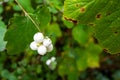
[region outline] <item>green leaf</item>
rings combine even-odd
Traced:
[[[34,17],[34,19],[41,28],[46,27],[49,23],[51,20],[51,15],[47,7],[43,6],[42,7],[38,7],[33,14],[32,17]]]
[[[77,48],[76,47],[75,53],[77,56],[76,57],[76,61],[77,67],[79,71],[85,70],[88,66],[87,61],[87,52],[83,49],[79,48],[81,49]]]
[[[87,56],[87,60],[88,66],[92,68],[99,67],[99,55],[102,51],[102,49],[99,45],[92,43],[91,42],[87,48],[88,55]]]
[[[28,13],[32,13],[34,11],[31,4],[31,0],[17,0],[20,4]]]
[[[87,44],[89,45],[85,47],[87,48],[77,48],[75,49],[75,53],[73,53],[77,56],[75,58],[76,60],[77,66],[80,71],[83,70],[84,70],[88,67],[95,68],[95,67],[99,67],[99,55],[102,51],[102,48],[99,46],[91,42],[92,43]]]
[[[0,4],[0,15],[3,11],[3,8]]]
[[[18,1],[20,4],[25,10],[32,18],[38,26],[40,26],[42,30],[42,27],[44,27],[48,25],[51,19],[51,15],[48,8],[45,6],[38,6],[36,10],[33,10],[33,9],[31,5],[31,0],[18,0]]]
[[[112,54],[120,53],[120,35],[119,37],[120,33],[120,14],[119,16],[120,10],[118,11],[117,11],[106,17],[102,19],[98,22],[96,22],[95,31],[95,36],[98,40],[98,41],[102,47],[103,47],[107,50],[106,51]]]
[[[12,73],[12,75],[11,73],[8,79],[9,80],[18,80],[16,76],[14,76],[16,75]]]
[[[62,35],[62,33],[58,24],[57,23],[54,23],[50,24],[50,25],[45,28],[47,28],[47,32],[50,34],[54,35],[56,37],[61,37]]]
[[[95,18],[98,13],[101,12],[102,9],[107,5],[108,1],[111,2],[113,1],[105,0],[65,0],[64,7],[64,17],[67,17],[65,18],[76,20],[80,22],[81,23],[85,23],[85,24],[89,22],[89,23],[95,20],[97,18]]]
[[[18,0],[18,2],[20,5],[26,12],[33,20],[37,25],[41,27],[41,30],[43,26],[44,27],[48,25],[51,19],[51,16],[49,11],[46,6],[39,6],[34,10],[31,3],[31,0]]]
[[[4,36],[6,31],[6,26],[0,19],[0,51],[3,51],[5,49],[6,43],[4,40]]]
[[[46,0],[46,1],[50,6],[59,10],[62,10],[63,5],[61,0]]]
[[[37,31],[35,27],[31,21],[27,18],[23,17],[14,17],[11,21],[8,31],[7,31],[5,36],[5,40],[8,41],[7,46],[7,50],[9,54],[17,54],[24,51],[26,49],[27,45],[29,45],[32,40],[33,42],[33,39],[32,39],[35,32]]]
[[[10,72],[7,70],[5,69],[1,71],[1,75],[3,78],[8,79],[10,76]]]
[[[118,39],[120,39],[119,35],[120,31],[119,27],[120,29],[120,14],[119,16],[120,10],[120,1],[118,0],[110,0],[112,1],[106,0],[65,0],[64,11],[64,17],[68,19],[69,20],[75,20],[79,22],[77,23],[85,24],[90,26],[94,28],[94,34],[96,35],[94,35],[97,39],[99,44],[105,49],[106,49],[106,51],[112,54],[120,53],[120,40]]]
[[[78,25],[74,28],[73,27],[72,34],[74,39],[80,44],[85,45],[87,42],[89,38],[89,36],[88,32],[83,29],[83,27],[87,27],[86,26]]]
[[[63,78],[64,75],[67,75],[68,76],[68,80],[79,80],[77,79],[78,77],[78,71],[76,65],[75,60],[66,56],[65,56],[61,64],[59,65],[58,70],[59,76],[60,74]]]
[[[73,23],[69,21],[65,20],[63,20],[63,21],[66,26],[66,27],[71,29],[73,27]]]

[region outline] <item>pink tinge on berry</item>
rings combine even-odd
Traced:
[[[30,43],[30,48],[33,50],[37,50],[38,49],[37,44],[37,43],[33,41],[33,42]]]
[[[33,38],[35,42],[40,43],[44,40],[44,37],[42,33],[39,32],[35,34]]]
[[[38,54],[43,55],[45,55],[47,51],[47,49],[44,45],[40,45],[42,46],[39,46],[37,52],[38,50]]]

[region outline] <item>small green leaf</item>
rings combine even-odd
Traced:
[[[51,15],[47,7],[43,6],[42,7],[38,7],[34,13],[33,14],[34,20],[36,20],[36,21],[42,29],[43,26],[44,27],[46,27],[49,23],[51,19]]]
[[[17,0],[20,4],[28,13],[32,13],[34,11],[31,4],[31,0]]]
[[[6,31],[6,26],[0,19],[0,51],[3,51],[5,49],[6,43],[4,40],[4,36]]]
[[[87,61],[87,52],[83,49],[79,48],[81,49],[77,48],[76,47],[75,53],[77,56],[76,57],[76,61],[77,67],[79,71],[85,70],[88,66]]]
[[[50,6],[59,10],[62,10],[63,5],[61,0],[46,0],[46,1]]]
[[[3,8],[0,4],[0,15],[3,11]]]
[[[61,37],[62,35],[62,33],[58,24],[57,23],[54,23],[50,24],[50,25],[45,28],[47,28],[47,32],[50,34],[54,35],[56,37]]]
[[[89,34],[82,28],[87,26],[77,25],[74,29],[73,27],[72,34],[74,39],[80,44],[85,45],[87,42],[89,38]]]
[[[99,67],[99,55],[102,51],[102,49],[99,45],[92,43],[90,43],[87,49],[88,55],[86,56],[88,56],[87,60],[88,66],[92,68]]]
[[[5,38],[6,41],[8,41],[7,46],[7,50],[9,54],[17,54],[24,51],[26,49],[27,45],[29,45],[32,40],[33,42],[33,36],[35,32],[37,32],[36,28],[35,27],[31,21],[27,18],[23,17],[14,17],[11,22],[8,30],[6,33]]]
[[[72,28],[74,24],[72,22],[65,20],[63,20],[63,21],[67,28]]]

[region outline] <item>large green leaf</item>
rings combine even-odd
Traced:
[[[5,49],[6,43],[3,39],[4,37],[4,35],[6,31],[6,27],[4,23],[0,20],[0,51],[3,51]]]
[[[69,20],[73,21],[74,20],[78,22],[79,23],[88,25],[94,27],[94,30],[95,36],[97,39],[100,45],[108,51],[109,53],[114,54],[119,53],[120,51],[120,39],[119,41],[120,37],[119,38],[120,29],[119,31],[120,25],[120,14],[119,16],[120,10],[120,0],[65,0],[64,9],[64,17]]]
[[[64,6],[64,11],[65,9],[64,13],[64,17],[68,18],[69,20],[69,18],[75,20],[86,23],[89,22],[90,22],[95,19],[95,15],[99,12],[100,12],[101,8],[102,10],[108,2],[108,0],[107,1],[105,0],[66,0]]]
[[[25,50],[27,46],[28,44],[29,46],[30,42],[34,39],[32,39],[35,32],[37,32],[36,28],[35,27],[31,21],[27,18],[23,17],[14,17],[11,21],[8,31],[7,31],[5,36],[5,40],[8,41],[7,46],[7,50],[9,54],[16,54],[21,52]]]
[[[98,40],[98,41],[101,45],[102,46],[108,51],[108,52],[113,54],[120,53],[120,14],[119,16],[120,10],[118,11],[117,11],[108,16],[103,19],[102,19],[98,22],[96,22],[95,31],[95,36]]]

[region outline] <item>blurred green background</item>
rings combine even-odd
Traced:
[[[0,80],[120,80],[120,54],[112,55],[108,53],[99,46],[97,41],[93,36],[92,29],[88,26],[80,24],[76,24],[76,22],[67,20],[63,17],[63,13],[64,9],[63,4],[64,6],[64,0],[26,0],[22,2],[30,2],[33,9],[37,11],[37,7],[39,7],[43,6],[40,13],[40,18],[42,22],[40,22],[40,28],[46,35],[50,36],[53,42],[54,46],[54,50],[44,56],[42,56],[38,55],[36,51],[31,51],[28,44],[23,51],[19,51],[19,49],[15,48],[11,45],[15,45],[22,46],[21,43],[15,43],[7,44],[7,39],[6,41],[4,41],[4,37],[10,37],[8,40],[14,37],[12,37],[8,34],[4,33],[8,30],[12,28],[11,24],[11,20],[16,16],[24,16],[23,12],[14,0],[1,0],[0,3]],[[55,69],[54,70],[50,70],[48,66],[45,64],[46,60],[53,56],[57,57],[56,58],[57,64]],[[7,47],[6,49],[6,44],[11,47]],[[13,51],[9,52],[12,47]],[[28,12],[30,8],[28,6]],[[15,34],[20,34],[18,33],[12,33]],[[35,14],[30,14],[31,16]],[[38,11],[34,12],[35,13]],[[19,18],[18,21],[19,23]],[[22,34],[22,29],[21,32]]]

